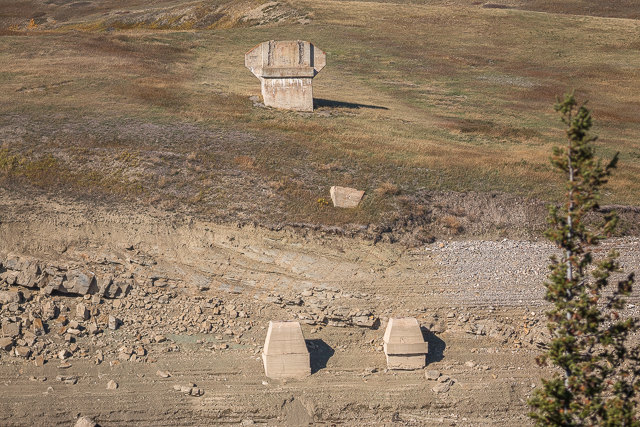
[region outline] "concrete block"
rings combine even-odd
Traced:
[[[421,329],[416,318],[391,318],[387,325],[383,339],[384,345],[384,351],[387,358],[387,365],[389,369],[404,369],[408,370],[425,368],[426,363],[426,355],[428,352],[428,343],[424,342]]]
[[[302,331],[300,323],[291,321],[287,322],[276,322],[270,321],[262,356],[266,375],[270,378],[276,379],[287,378],[303,378],[311,374],[310,363],[310,357]]]
[[[330,193],[331,197],[334,207],[351,208],[356,207],[362,199],[364,192],[356,189],[346,187],[332,186],[330,189]]]
[[[326,66],[326,54],[309,42],[297,40],[299,41],[270,41],[261,43],[245,54],[245,66],[260,80],[263,99],[266,106],[299,111],[313,111],[312,79]]]

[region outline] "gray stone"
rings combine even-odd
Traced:
[[[14,342],[13,338],[7,337],[3,337],[5,338],[0,338],[0,350],[9,351],[12,349]]]
[[[16,356],[25,358],[29,356],[31,352],[30,348],[22,346],[18,346],[15,348],[15,352]]]
[[[110,315],[108,319],[108,328],[111,330],[115,330],[118,328],[119,320],[114,316]]]
[[[80,303],[76,305],[76,317],[81,320],[88,320],[90,316],[90,312],[85,305],[86,304]]]
[[[58,308],[52,301],[48,301],[43,307],[43,317],[48,320],[53,319],[54,319],[58,316],[59,312]]]
[[[20,335],[21,331],[21,327],[20,323],[4,323],[2,326],[2,333],[4,337],[17,337]]]
[[[313,111],[312,79],[326,66],[326,54],[309,42],[297,40],[299,41],[273,41],[263,42],[245,54],[245,66],[260,80],[262,96],[266,106],[299,111]]]
[[[20,291],[16,292],[8,291],[0,291],[0,303],[5,304],[17,303],[21,303],[23,300],[23,293]]]
[[[361,327],[373,328],[379,323],[378,319],[372,316],[353,316],[352,321],[353,325]]]
[[[87,294],[91,285],[94,281],[94,275],[91,273],[86,274],[78,270],[72,270],[66,273],[66,278],[67,280],[62,283],[62,287],[66,293],[73,293],[83,295]]]

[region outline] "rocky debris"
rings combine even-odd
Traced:
[[[440,376],[440,372],[436,370],[426,370],[425,373],[425,378],[428,380],[438,380],[438,379]]]
[[[204,390],[198,388],[195,384],[191,383],[190,384],[184,385],[174,385],[173,388],[176,391],[178,391],[186,395],[191,396],[198,397],[204,395]]]
[[[163,378],[167,378],[172,376],[171,375],[168,371],[166,371],[159,370],[155,373],[159,376]]]
[[[432,388],[432,391],[436,393],[436,394],[448,392],[451,386],[452,382],[448,380],[443,382],[439,382],[437,385]]]
[[[114,390],[118,388],[118,384],[113,380],[110,380],[107,384],[106,389],[109,390]]]
[[[63,382],[63,383],[72,385],[77,384],[78,380],[78,377],[76,376],[62,376],[60,375],[56,377],[56,381]]]
[[[124,273],[125,277],[113,277],[108,275],[97,279],[94,273],[95,269],[77,266],[67,266],[54,263],[46,263],[31,257],[21,256],[14,254],[8,254],[4,259],[0,259],[0,263],[6,271],[0,273],[0,285],[4,283],[13,286],[22,286],[28,288],[39,288],[46,295],[50,295],[55,291],[62,293],[83,295],[90,294],[96,294],[110,298],[124,297],[132,288],[133,283],[129,273]],[[5,303],[4,300],[8,298],[15,298],[11,302],[21,303],[12,292],[0,292],[0,302]],[[55,317],[54,313],[50,318]]]

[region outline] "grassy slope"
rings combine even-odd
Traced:
[[[561,182],[546,161],[552,145],[561,144],[561,130],[550,104],[570,87],[593,106],[601,155],[621,151],[621,163],[603,202],[640,206],[640,169],[639,106],[640,30],[639,21],[474,7],[338,1],[314,2],[295,0],[290,7],[313,18],[311,23],[194,31],[100,31],[96,16],[57,24],[59,29],[24,31],[0,35],[0,124],[3,128],[0,156],[0,178],[5,184],[30,182],[41,187],[97,196],[105,194],[126,195],[167,208],[181,207],[225,219],[242,218],[273,222],[281,220],[335,223],[376,222],[383,216],[402,209],[419,213],[426,200],[416,196],[421,190],[500,191],[547,200],[557,199],[562,191]],[[314,94],[319,106],[314,115],[254,108],[247,98],[259,94],[259,83],[243,65],[243,54],[259,42],[271,39],[308,39],[327,52],[327,67],[314,81]],[[355,186],[368,192],[362,208],[351,211],[336,211],[316,202],[327,197],[329,185]],[[70,25],[82,31],[69,33]]]

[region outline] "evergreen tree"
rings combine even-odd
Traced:
[[[597,139],[589,134],[592,123],[591,111],[583,105],[578,107],[573,93],[567,95],[554,106],[566,127],[567,147],[553,149],[551,163],[567,177],[566,203],[559,207],[551,206],[548,220],[550,227],[544,234],[561,249],[560,257],[551,257],[550,274],[546,283],[546,299],[554,306],[547,312],[549,329],[552,337],[546,352],[536,359],[541,367],[550,364],[560,369],[550,379],[542,379],[543,386],[534,392],[528,403],[534,410],[529,414],[537,426],[640,426],[640,419],[636,409],[640,387],[640,349],[629,342],[632,335],[638,328],[638,321],[632,317],[622,318],[618,312],[626,306],[625,297],[630,295],[634,281],[633,273],[617,282],[617,286],[608,285],[612,273],[621,273],[616,251],[611,251],[606,258],[598,262],[593,260],[590,248],[612,233],[617,223],[616,213],[607,214],[599,226],[589,227],[585,220],[587,214],[598,209],[599,189],[607,180],[618,159],[617,153],[605,167],[596,158],[592,143]]]

